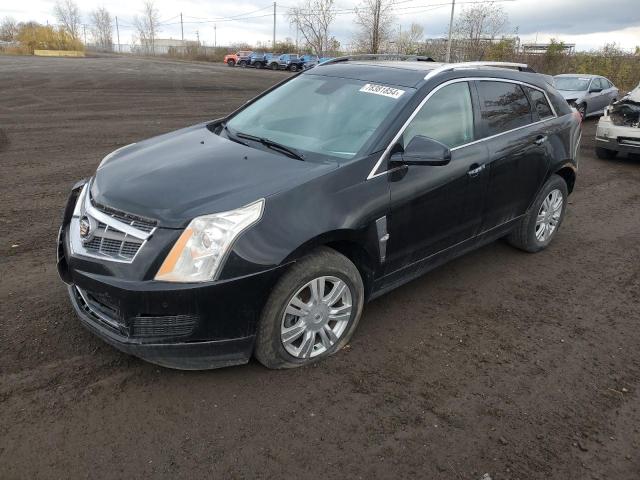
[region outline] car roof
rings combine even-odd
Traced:
[[[515,70],[511,67],[529,67],[521,64],[498,64],[494,62],[483,64],[474,62],[455,64],[450,64],[431,61],[390,60],[386,61],[372,60],[355,60],[340,59],[321,64],[317,67],[304,72],[304,74],[340,77],[413,88],[418,88],[425,84],[432,75],[440,74],[436,77],[446,79],[464,77],[478,77],[503,78],[527,82],[543,88],[548,84],[543,75],[530,71],[521,71]]]

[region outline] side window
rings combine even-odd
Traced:
[[[591,88],[599,89],[603,89],[606,88],[603,81],[599,78],[596,78],[592,81]]]
[[[537,115],[540,120],[551,117],[553,116],[553,112],[547,101],[545,94],[541,91],[533,88],[528,87],[524,87],[528,94],[534,111]]]
[[[529,102],[524,92],[519,84],[503,82],[485,81],[479,81],[477,85],[480,97],[481,105],[481,114],[487,128],[487,135],[490,136],[532,123],[532,114]]]
[[[473,110],[469,86],[467,82],[458,82],[444,87],[437,91],[423,106],[404,131],[401,141],[405,148],[413,138],[419,135],[435,139],[451,148],[465,144],[474,140]]]

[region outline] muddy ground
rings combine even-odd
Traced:
[[[537,255],[525,254],[500,241],[455,261],[367,305],[360,325],[348,349],[313,367],[287,371],[269,371],[257,363],[215,371],[183,372],[160,368],[120,353],[85,331],[75,317],[55,270],[55,236],[68,190],[77,179],[91,175],[102,157],[118,146],[225,114],[287,74],[279,72],[244,70],[207,64],[116,58],[73,59],[0,57],[0,478],[389,478],[478,479],[486,472],[494,479],[640,479],[640,160],[623,157],[614,161],[597,160],[593,154],[595,119],[585,122],[579,177],[563,227],[549,249]]]

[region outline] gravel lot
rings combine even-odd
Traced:
[[[603,162],[592,155],[596,119],[585,122],[579,176],[565,222],[551,248],[537,255],[524,254],[499,241],[455,261],[369,304],[351,344],[343,352],[311,368],[270,372],[255,362],[245,366],[206,372],[181,372],[159,368],[118,352],[85,331],[75,317],[55,270],[55,237],[69,187],[78,179],[92,174],[103,155],[122,145],[221,115],[285,77],[286,73],[229,68],[218,65],[110,57],[78,59],[0,57],[0,279],[0,478],[383,478],[478,479],[486,472],[494,479],[638,479],[640,468],[640,160],[632,157]]]

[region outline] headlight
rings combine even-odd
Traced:
[[[264,206],[264,198],[241,208],[226,212],[198,217],[193,219],[172,248],[155,276],[156,280],[175,282],[199,282],[215,280],[222,263],[229,251],[235,239],[245,230],[260,220]]]

